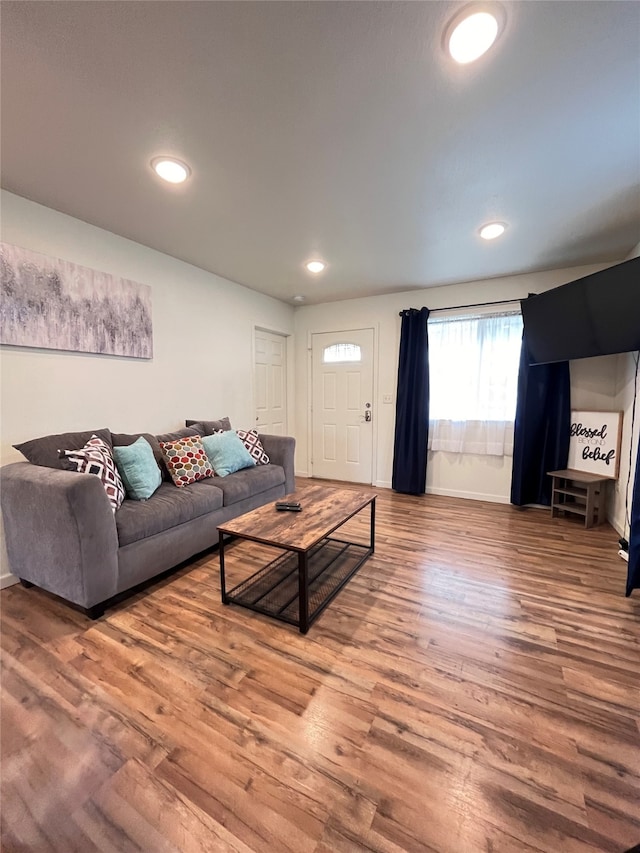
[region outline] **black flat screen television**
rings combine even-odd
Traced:
[[[640,350],[640,258],[635,258],[522,301],[521,305],[525,332],[533,363],[539,364]]]

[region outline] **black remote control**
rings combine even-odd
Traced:
[[[299,512],[302,508],[299,502],[277,501],[275,505],[276,510],[281,511],[290,511]]]

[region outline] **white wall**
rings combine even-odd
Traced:
[[[288,334],[293,332],[293,307],[168,256],[9,193],[2,192],[2,241],[152,286],[154,357],[148,361],[135,359],[4,346],[0,350],[1,363],[0,464],[24,459],[11,445],[43,434],[108,427],[117,432],[149,431],[156,434],[184,426],[184,418],[216,418],[228,415],[235,426],[252,426],[254,419],[252,392],[253,374],[253,324]]]
[[[405,308],[427,306],[431,309],[481,302],[525,298],[529,292],[541,292],[605,268],[609,263],[509,277],[297,308],[295,317],[296,375],[296,398],[297,472],[302,475],[309,475],[309,335],[316,332],[372,327],[376,329],[378,381],[374,406],[374,485],[387,487],[391,485],[400,322],[399,311]],[[503,502],[509,502],[512,458],[430,452],[427,473],[427,492]],[[592,364],[572,362],[572,397],[584,408],[611,408],[615,394],[616,378],[615,356],[601,359],[588,359]],[[382,403],[384,395],[392,395],[393,404]]]
[[[639,353],[625,353],[617,356],[617,377],[616,392],[611,410],[623,412],[623,425],[619,473],[609,504],[609,521],[618,532],[628,539],[629,531],[627,519],[631,512],[632,495],[640,426],[640,402],[636,402],[635,423],[632,436],[634,389],[636,396],[640,398],[640,376],[636,380],[636,361]]]
[[[640,375],[636,376],[636,361],[640,356],[640,352],[620,354],[617,358],[616,389],[613,410],[623,411],[623,427],[619,475],[612,498],[609,504],[609,520],[613,527],[628,540],[629,530],[626,515],[630,516],[636,461],[638,450],[640,430]],[[629,260],[640,256],[640,243],[638,243],[625,260]],[[636,397],[635,425],[632,433],[633,406]]]
[[[610,355],[574,360],[570,361],[571,387],[571,403],[572,409],[587,411],[614,411],[617,383],[618,355]]]
[[[374,484],[391,486],[400,309],[427,305],[432,308],[495,300],[524,298],[528,292],[541,292],[596,271],[609,265],[580,267],[312,306],[292,307],[140,245],[11,194],[2,191],[2,241],[151,285],[154,329],[154,358],[150,361],[12,347],[0,347],[1,402],[0,421],[0,464],[22,459],[11,444],[49,433],[108,426],[115,431],[165,431],[182,426],[185,417],[214,418],[228,414],[236,426],[252,424],[253,324],[288,334],[296,331],[290,351],[290,431],[297,436],[296,469],[299,475],[309,474],[308,411],[309,404],[308,345],[310,332],[375,327],[377,343],[377,379],[374,415]],[[507,502],[510,495],[511,458],[432,453],[429,462],[427,488],[433,492]],[[627,355],[571,362],[573,405],[580,408],[625,409],[619,492],[630,444],[630,402],[632,398],[632,358]],[[617,527],[624,512],[624,496],[617,493],[611,519]],[[6,558],[0,553],[0,571],[6,575]],[[393,404],[382,404],[383,396],[391,394]],[[179,309],[184,303],[192,307],[189,314]]]

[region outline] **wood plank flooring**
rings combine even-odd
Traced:
[[[624,599],[626,565],[617,555],[617,535],[607,524],[590,530],[546,512],[432,496],[407,497],[378,488],[376,551],[304,637],[292,627],[220,602],[217,552],[209,553],[93,622],[44,592],[15,586],[1,592],[2,704],[2,847],[3,851],[154,851],[258,851],[304,853],[435,851],[439,853],[624,851],[640,841],[640,596]],[[265,546],[239,541],[227,548],[228,573],[239,579],[265,559]],[[368,519],[354,518],[351,532],[367,537]]]

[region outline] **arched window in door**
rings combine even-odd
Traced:
[[[362,359],[361,348],[358,344],[346,343],[336,343],[324,348],[322,360],[325,364],[330,363],[361,362]]]

